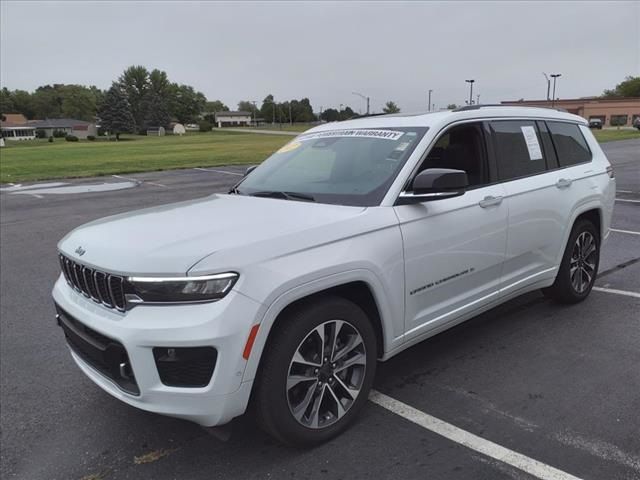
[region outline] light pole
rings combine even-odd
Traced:
[[[292,116],[291,101],[288,102],[289,110],[289,115],[290,125],[292,125]]]
[[[559,74],[553,74],[549,75],[553,78],[553,88],[552,107],[556,106],[555,105],[556,93],[556,79],[562,75],[558,73]]]
[[[257,101],[251,101],[252,104],[253,102],[254,109],[253,113],[254,121],[254,126],[257,127],[256,117],[257,109],[257,105],[256,107]]]
[[[351,93],[360,97],[365,100],[366,100],[366,115],[368,116],[370,112],[370,97],[369,97],[357,92],[353,92]]]
[[[465,82],[470,84],[469,104],[469,105],[473,105],[473,98],[472,100],[473,94],[473,83],[476,81],[473,79],[469,79],[465,80]]]
[[[431,96],[433,91],[434,90],[430,89],[428,91],[428,111],[431,111]]]
[[[480,103],[480,94],[477,94],[476,97],[477,97],[476,104],[479,105]]]
[[[550,81],[548,76],[544,71],[543,74],[546,80],[547,84],[547,93],[546,95],[547,101],[550,100]]]

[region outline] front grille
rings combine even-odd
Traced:
[[[61,254],[59,256],[62,271],[66,280],[70,286],[88,298],[109,308],[124,312],[126,308],[124,292],[124,277],[110,274],[93,269],[76,262]]]
[[[204,387],[208,385],[211,379],[216,364],[217,354],[217,350],[212,347],[153,347],[153,353],[157,369],[162,383],[168,386],[179,387]]]
[[[139,395],[140,391],[130,365],[127,353],[124,347],[121,343],[102,334],[88,327],[73,317],[56,305],[58,323],[63,330],[68,344],[75,353],[96,370],[113,381],[123,390],[133,395]]]

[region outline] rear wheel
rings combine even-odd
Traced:
[[[551,287],[543,289],[543,293],[547,296],[562,303],[576,303],[585,299],[589,294],[594,284],[599,266],[600,244],[598,232],[594,225],[589,220],[580,220],[575,224],[569,239],[555,282]]]
[[[373,381],[376,363],[376,343],[373,328],[365,313],[354,303],[339,297],[328,297],[295,309],[280,321],[264,355],[261,371],[256,386],[255,409],[259,423],[269,433],[284,443],[295,445],[309,445],[324,442],[345,430],[365,403]]]

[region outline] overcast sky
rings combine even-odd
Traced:
[[[462,104],[469,94],[464,79],[475,78],[474,93],[480,93],[481,104],[521,98],[544,98],[547,88],[542,72],[561,73],[556,95],[563,98],[596,95],[620,82],[626,75],[640,75],[640,2],[440,2],[248,3],[120,1],[103,2],[1,1],[0,83],[4,88],[32,90],[43,84],[76,83],[106,88],[132,63],[165,70],[172,81],[191,85],[211,99],[220,99],[232,108],[242,99],[261,101],[270,92],[279,100],[309,96],[315,110],[349,104],[357,111],[365,108],[364,102],[352,94],[353,90],[370,96],[372,110],[379,111],[386,100],[394,100],[405,111],[426,110],[428,89],[433,89],[432,102],[441,108],[449,103]]]

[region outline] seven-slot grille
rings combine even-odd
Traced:
[[[122,276],[114,275],[90,268],[76,262],[61,254],[59,256],[63,274],[70,286],[87,297],[98,303],[100,303],[109,308],[124,312],[126,307],[123,284],[125,279]]]

